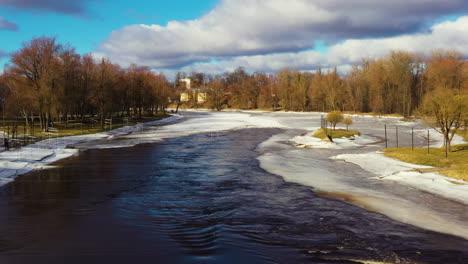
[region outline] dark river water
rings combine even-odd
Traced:
[[[424,230],[394,221],[386,217],[337,200],[318,196],[308,187],[283,181],[281,177],[267,173],[258,166],[256,146],[281,130],[275,129],[246,129],[233,132],[197,135],[167,140],[161,143],[140,145],[132,148],[89,150],[59,163],[57,168],[33,172],[20,177],[14,182],[0,188],[0,263],[246,263],[362,263],[356,260],[371,260],[395,263],[468,263],[468,240]]]

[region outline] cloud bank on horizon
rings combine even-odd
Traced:
[[[223,0],[212,11],[200,18],[188,21],[170,21],[166,26],[154,25],[130,25],[115,31],[102,43],[96,53],[100,56],[105,56],[123,65],[128,65],[132,63],[144,64],[156,69],[175,69],[212,72],[222,72],[241,66],[251,71],[276,71],[287,66],[305,70],[319,67],[334,66],[343,67],[367,57],[381,56],[393,49],[401,49],[411,51],[426,51],[438,48],[452,48],[468,54],[468,17],[461,17],[454,21],[442,21],[434,25],[435,20],[447,16],[466,13],[468,6],[467,0],[416,0],[412,1],[402,0],[331,0],[327,1],[311,0]],[[325,41],[330,50],[326,53],[314,50],[315,41]]]

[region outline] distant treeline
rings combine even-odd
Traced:
[[[90,55],[81,56],[71,47],[58,44],[54,38],[41,37],[25,43],[21,49],[11,55],[11,62],[0,77],[0,98],[4,112],[13,116],[22,115],[26,121],[32,116],[39,116],[42,128],[47,129],[51,120],[66,116],[79,118],[98,115],[102,125],[105,119],[115,115],[146,115],[165,110],[169,103],[180,103],[179,94],[187,89],[180,79],[190,78],[194,93],[199,92],[207,93],[207,101],[202,106],[219,110],[223,108],[250,109],[280,109],[290,111],[330,111],[334,110],[388,114],[397,113],[409,117],[420,106],[425,98],[438,93],[458,95],[468,94],[468,65],[462,54],[452,51],[435,51],[428,56],[396,51],[382,58],[363,60],[359,65],[354,65],[347,75],[341,75],[335,70],[325,70],[319,69],[313,73],[289,69],[285,69],[274,74],[258,73],[249,74],[241,68],[223,75],[213,76],[202,73],[177,73],[174,83],[170,83],[163,74],[155,74],[147,67],[133,65],[125,69],[105,59],[96,60]],[[201,106],[194,100],[187,102],[190,106]]]
[[[42,129],[47,130],[53,120],[61,118],[71,117],[81,119],[91,116],[97,116],[103,126],[104,120],[116,114],[121,115],[132,115],[136,116],[149,115],[165,110],[168,104],[168,98],[171,94],[170,84],[163,74],[155,74],[147,67],[132,65],[128,69],[124,69],[106,59],[95,60],[91,55],[81,56],[75,52],[74,48],[57,44],[55,38],[41,37],[25,43],[21,49],[11,55],[11,62],[0,77],[0,96],[4,113],[11,116],[22,116],[29,125],[34,118],[39,119]]]
[[[231,73],[219,76],[207,84],[211,92],[208,96],[208,106],[214,109],[220,106],[244,109],[254,109],[258,108],[273,109],[281,109],[291,111],[331,111],[335,110],[359,112],[371,112],[385,114],[397,113],[409,117],[420,105],[426,95],[440,91],[455,95],[466,94],[468,90],[468,64],[461,54],[451,51],[434,51],[429,57],[403,52],[391,52],[388,56],[376,59],[363,60],[361,64],[353,66],[351,71],[345,76],[339,75],[336,69],[327,71],[319,69],[314,73],[285,69],[275,74],[255,73],[250,75],[240,68]]]

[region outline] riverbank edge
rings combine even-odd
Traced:
[[[136,125],[120,127],[106,132],[101,132],[93,134],[86,134],[56,138],[42,140],[22,148],[9,151],[4,151],[0,152],[0,186],[13,182],[17,177],[35,170],[50,168],[50,164],[70,157],[78,154],[80,150],[70,146],[82,143],[91,142],[97,140],[127,135],[145,126],[158,126],[170,124],[176,122],[183,117],[176,114],[171,114],[167,117],[159,120],[136,124]]]
[[[317,114],[326,115],[328,112],[314,111],[289,111],[283,110],[253,109],[241,109],[227,108],[217,111],[213,109],[205,108],[178,108],[178,112],[184,111],[201,112],[233,112],[256,113],[283,113],[304,114],[302,115],[311,114]],[[346,116],[355,117],[381,118],[390,119],[398,119],[404,122],[410,122],[405,120],[404,116],[397,114],[385,114],[371,113],[349,112],[346,111],[342,113]],[[176,110],[175,106],[174,108],[168,108],[168,110]]]
[[[425,170],[431,170],[435,167],[404,162],[394,158],[386,157],[383,152],[378,151],[369,153],[357,154],[341,154],[330,158],[339,161],[348,162],[376,175],[376,180],[392,181],[402,185],[417,189],[454,201],[468,205],[468,182],[461,180],[448,177],[436,172],[425,172]]]
[[[342,154],[330,157],[337,161],[348,162],[376,175],[376,179],[395,182],[402,185],[417,189],[454,201],[468,205],[468,182],[463,180],[449,177],[441,174],[437,172],[435,167],[406,162],[390,157],[386,157],[384,152],[379,151],[359,154]],[[315,131],[290,139],[290,141],[297,147],[319,149],[333,149],[337,148],[337,144],[333,143],[314,140],[310,142],[304,142],[298,139],[305,137],[310,138]],[[360,146],[352,146],[349,148],[355,148]]]

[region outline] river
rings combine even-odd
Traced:
[[[137,135],[107,141],[110,146],[125,145],[136,141],[145,143],[123,148],[86,149],[76,156],[57,162],[55,167],[31,172],[0,188],[0,263],[363,263],[370,260],[392,263],[468,263],[468,241],[462,238],[421,228],[411,221],[400,220],[382,207],[370,208],[364,200],[356,198],[359,189],[385,193],[389,197],[398,196],[405,201],[417,203],[426,211],[439,210],[445,221],[466,221],[466,206],[421,192],[414,191],[416,197],[406,199],[407,188],[391,183],[382,185],[363,178],[367,173],[349,164],[340,163],[327,158],[339,151],[297,149],[283,140],[302,131],[280,128],[247,128],[234,130],[206,129],[193,134],[181,130],[170,138],[151,142],[149,135],[157,133],[171,134],[159,128],[148,128]],[[309,165],[306,169],[319,178],[308,179],[317,182],[316,186],[310,186],[298,178],[281,176],[288,165],[297,169],[306,160]],[[187,113],[187,119],[171,126],[178,129],[192,120],[202,118],[207,114]],[[356,175],[358,179],[338,181],[336,176],[344,173]],[[402,203],[394,203],[384,208],[400,208]],[[287,115],[284,122],[295,122]],[[337,186],[335,191],[326,188],[330,185]],[[403,218],[416,218],[409,213]],[[308,117],[301,117],[299,123]]]

